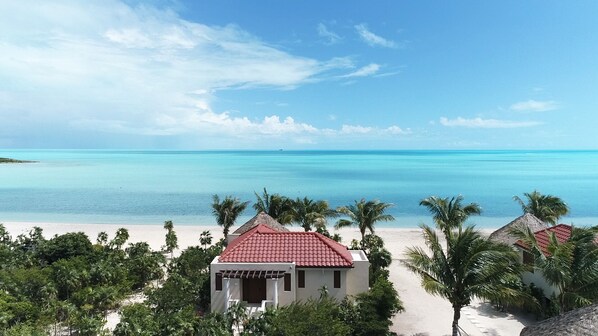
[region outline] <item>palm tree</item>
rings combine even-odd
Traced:
[[[164,222],[164,227],[167,231],[165,238],[165,251],[169,253],[170,253],[171,259],[172,261],[173,257],[173,253],[174,249],[178,248],[178,239],[174,230],[173,229],[173,222],[170,220]]]
[[[590,229],[573,227],[569,239],[563,242],[559,242],[553,232],[549,234],[547,249],[547,254],[543,253],[539,246],[534,233],[529,227],[516,228],[511,229],[511,234],[519,238],[529,247],[529,251],[534,255],[534,267],[542,272],[544,278],[548,284],[558,289],[556,299],[560,314],[570,310],[592,304],[598,301],[598,245],[596,245],[596,235],[598,231],[598,227]]]
[[[292,213],[293,221],[303,227],[306,232],[312,230],[313,226],[320,227],[325,227],[326,219],[330,217],[334,217],[338,216],[337,212],[329,208],[328,202],[323,200],[317,201],[312,200],[306,197],[302,199],[298,198],[293,202],[293,209]]]
[[[403,263],[407,268],[421,277],[423,287],[428,293],[440,296],[450,301],[454,311],[452,326],[452,335],[459,335],[459,328],[458,324],[461,314],[461,309],[470,304],[473,297],[494,300],[501,302],[522,303],[530,297],[512,288],[508,284],[520,281],[520,268],[517,254],[509,245],[493,242],[484,237],[471,226],[464,229],[460,226],[445,237],[448,249],[444,250],[434,229],[426,225],[422,225],[425,242],[431,253],[429,256],[421,247],[412,247],[407,249],[407,258]]]
[[[264,212],[276,220],[281,224],[289,224],[293,221],[293,217],[292,213],[293,209],[293,201],[287,197],[276,194],[269,194],[265,187],[263,191],[263,197],[255,193],[256,198],[256,202],[253,206],[257,213]]]
[[[229,232],[229,230],[234,224],[238,217],[246,208],[249,202],[242,202],[237,198],[230,196],[226,196],[224,200],[220,201],[219,195],[213,195],[212,213],[216,218],[217,224],[223,227],[223,231],[225,242]]]
[[[550,224],[555,225],[561,217],[566,215],[569,213],[569,209],[566,203],[559,197],[551,195],[544,195],[536,190],[530,193],[524,193],[527,203],[518,196],[514,196],[513,199],[521,206],[524,213],[531,213],[539,219]]]
[[[355,225],[359,228],[361,235],[361,246],[365,246],[365,240],[366,230],[370,230],[370,233],[374,233],[374,226],[376,222],[383,221],[390,221],[395,220],[393,216],[385,213],[387,209],[393,206],[393,204],[381,202],[379,200],[367,201],[364,198],[359,201],[355,201],[355,204],[337,208],[337,212],[345,215],[349,217],[349,219],[340,219],[334,228],[338,228]]]
[[[446,236],[455,228],[459,227],[472,215],[478,215],[481,213],[481,209],[479,205],[474,202],[464,206],[461,203],[464,197],[460,195],[452,198],[442,198],[435,196],[431,196],[420,201],[420,206],[425,206],[432,215],[437,228],[444,232]]]

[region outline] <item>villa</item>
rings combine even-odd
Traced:
[[[560,243],[566,242],[570,238],[572,231],[572,226],[564,224],[561,224],[534,232],[534,235],[537,242],[538,246],[544,255],[549,255],[547,248],[551,234],[554,234],[556,240]],[[533,283],[535,286],[543,290],[545,296],[548,298],[559,294],[559,290],[553,286],[549,285],[546,281],[541,271],[534,268],[530,271],[525,271],[522,275],[522,280],[524,284],[529,285]],[[534,265],[534,258],[533,254],[529,252],[529,248],[526,244],[519,240],[514,245],[520,252],[520,261],[527,265]]]
[[[230,241],[228,246],[211,264],[211,310],[217,312],[225,312],[232,303],[245,302],[251,308],[262,311],[268,306],[287,305],[295,301],[304,301],[310,298],[318,298],[324,289],[331,297],[341,300],[347,296],[351,296],[368,291],[369,261],[362,250],[350,250],[345,246],[316,232],[291,232],[262,212],[234,232],[241,231],[240,235]]]

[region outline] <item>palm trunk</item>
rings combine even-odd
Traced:
[[[452,335],[455,336],[459,336],[459,331],[458,322],[460,318],[460,313],[461,307],[459,306],[455,306],[453,307],[454,311],[454,315],[452,325]]]

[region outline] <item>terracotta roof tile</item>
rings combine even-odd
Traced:
[[[242,263],[246,262],[259,263],[295,262],[298,267],[352,267],[352,256],[346,247],[333,240],[315,232],[278,232],[264,225],[258,225],[232,242],[220,256],[219,262],[233,262]]]
[[[545,229],[537,231],[534,234],[537,242],[542,252],[546,255],[550,255],[546,247],[549,245],[549,238],[551,233],[554,233],[557,240],[560,243],[566,242],[570,238],[572,230],[572,226],[564,224],[560,224],[555,226]],[[525,243],[519,240],[514,244],[525,249],[529,248]]]

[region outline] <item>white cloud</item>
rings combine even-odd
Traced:
[[[341,77],[345,78],[358,77],[363,77],[370,76],[375,74],[379,71],[380,67],[380,65],[373,63],[370,64],[365,66],[355,71],[345,75],[341,76]]]
[[[375,129],[372,127],[368,127],[357,125],[342,125],[340,133],[345,134],[366,134],[371,132]]]
[[[460,117],[458,117],[455,119],[449,119],[445,117],[441,117],[440,122],[443,126],[452,127],[480,128],[514,128],[529,127],[536,126],[541,124],[540,122],[532,121],[515,121],[492,119],[483,119],[479,117],[469,119]]]
[[[344,124],[346,125],[342,125],[340,132],[336,133],[345,134],[351,134],[364,135],[368,134],[373,135],[405,135],[412,134],[411,128],[403,129],[399,126],[393,125],[386,128],[382,128],[366,126],[356,125],[348,125]]]
[[[319,23],[317,27],[318,32],[319,36],[325,38],[327,43],[330,44],[334,44],[340,41],[341,37],[335,33],[329,30],[323,23]]]
[[[542,112],[547,111],[554,110],[558,108],[557,102],[553,101],[543,101],[529,100],[515,103],[510,106],[511,110],[523,112]]]
[[[63,127],[57,134],[73,128],[89,129],[94,125],[98,131],[143,134],[179,134],[193,131],[202,132],[217,128],[228,132],[228,127],[251,130],[268,134],[311,132],[310,125],[295,122],[292,118],[279,119],[268,117],[261,121],[232,117],[226,113],[211,113],[212,102],[219,91],[230,89],[264,87],[287,89],[327,78],[336,78],[354,65],[348,57],[322,60],[297,56],[276,48],[234,25],[211,26],[185,20],[172,11],[159,9],[146,5],[134,7],[117,0],[93,0],[85,1],[65,0],[48,5],[46,1],[0,1],[0,75],[3,93],[1,97],[3,117],[20,121],[21,128],[44,127],[47,122]],[[0,123],[0,134],[8,134],[6,123]]]
[[[411,128],[403,129],[398,126],[394,125],[385,129],[384,131],[390,134],[399,135],[403,135],[412,134]]]
[[[354,26],[358,33],[362,39],[364,41],[371,46],[379,46],[389,48],[397,48],[398,44],[391,40],[386,39],[373,33],[373,32],[369,31],[366,24],[363,23],[358,25]]]

